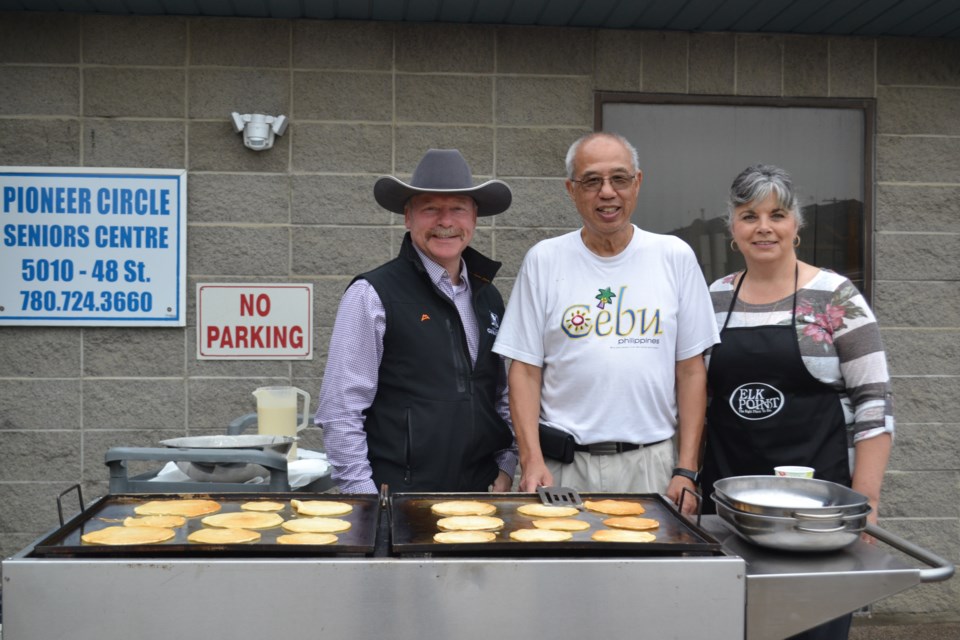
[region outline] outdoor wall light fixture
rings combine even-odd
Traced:
[[[282,115],[276,116],[257,114],[240,114],[232,111],[232,120],[237,133],[242,132],[244,145],[248,148],[257,151],[270,149],[273,145],[275,136],[283,135],[288,124],[286,116]]]

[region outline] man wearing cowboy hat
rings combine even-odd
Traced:
[[[397,258],[354,279],[342,297],[334,327],[315,422],[323,428],[324,444],[338,489],[346,493],[376,493],[383,483],[395,491],[509,491],[517,459],[509,418],[504,361],[491,350],[505,309],[501,295],[491,282],[500,265],[468,246],[478,217],[502,213],[513,199],[508,185],[495,179],[474,187],[470,168],[458,150],[429,150],[421,160],[408,184],[392,176],[381,177],[374,186],[375,200],[387,210],[404,215],[406,232]]]

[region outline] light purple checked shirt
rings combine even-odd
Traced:
[[[377,493],[369,461],[363,413],[373,402],[378,388],[378,372],[383,353],[383,339],[386,328],[385,310],[373,286],[367,280],[357,280],[345,292],[341,300],[329,346],[327,363],[314,422],[323,429],[323,440],[328,460],[333,465],[332,478],[343,493]],[[428,258],[414,245],[432,281],[455,304],[464,327],[472,363],[476,363],[478,344],[478,327],[471,301],[471,291],[465,263],[461,260],[461,285],[454,285],[445,269]],[[497,390],[497,412],[511,428],[505,367],[501,367]],[[512,478],[517,462],[516,448],[499,451],[495,457],[498,467]]]

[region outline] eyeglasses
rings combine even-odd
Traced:
[[[615,191],[622,191],[628,189],[632,184],[636,177],[635,175],[614,175],[607,178],[599,176],[593,176],[580,180],[571,180],[571,182],[578,184],[581,189],[587,192],[597,192],[601,190],[607,180]]]

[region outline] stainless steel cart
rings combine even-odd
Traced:
[[[400,640],[518,638],[569,638],[642,636],[661,639],[766,640],[782,638],[920,583],[950,578],[954,565],[893,536],[887,538],[932,568],[913,567],[879,547],[858,541],[849,548],[823,555],[769,552],[730,535],[716,516],[703,518],[704,547],[685,547],[676,553],[610,552],[590,555],[582,549],[529,553],[393,553],[388,517],[378,519],[375,552],[342,554],[309,550],[277,554],[267,548],[234,554],[168,555],[161,557],[60,556],[37,553],[49,534],[4,563],[4,640],[70,639],[77,640],[145,639],[168,640],[173,637],[260,638],[292,633],[351,639],[391,637]]]

